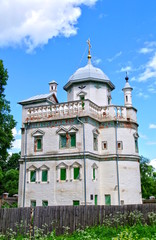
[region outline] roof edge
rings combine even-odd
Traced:
[[[71,85],[78,83],[85,82],[90,82],[88,81],[94,82],[92,81],[104,83],[109,85],[112,91],[113,90],[115,89],[115,85],[109,80],[106,80],[94,78],[85,78],[87,79],[83,78],[85,79],[73,80],[71,80],[68,82],[66,84],[63,88],[66,92],[67,91]]]

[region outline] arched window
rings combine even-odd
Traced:
[[[126,102],[128,102],[128,96],[126,94]]]

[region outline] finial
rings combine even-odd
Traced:
[[[90,39],[88,39],[87,42],[89,47],[88,52],[88,59],[91,59],[90,49],[91,49]]]
[[[127,71],[126,73],[126,77],[125,78],[126,82],[128,82],[129,78],[127,74]]]

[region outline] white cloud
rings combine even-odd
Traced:
[[[26,46],[28,52],[33,51],[36,47],[41,46],[48,43],[48,40],[54,37],[62,35],[68,37],[77,33],[77,29],[76,27],[77,21],[81,14],[81,5],[92,6],[99,0],[45,0],[47,1],[39,0],[21,0],[23,1],[15,0],[1,0],[0,15],[0,47],[9,46]]]
[[[122,67],[120,70],[120,72],[123,72],[132,71],[132,67],[130,66],[125,66],[127,67]]]
[[[156,93],[156,89],[154,87],[150,86],[149,85],[148,90],[150,93]]]
[[[135,76],[131,78],[131,81],[136,81],[136,77]]]
[[[150,165],[152,165],[156,170],[156,159],[154,159],[150,161]]]
[[[12,149],[15,149],[20,150],[21,148],[21,139],[16,139],[12,144]]]
[[[103,19],[104,17],[108,17],[108,14],[101,13],[100,15],[99,13],[99,19]]]
[[[109,62],[111,62],[115,60],[117,58],[122,55],[122,52],[121,51],[119,52],[113,56],[113,57],[108,59]]]
[[[140,138],[145,140],[149,138],[145,135],[141,133],[139,133],[139,136]]]
[[[94,59],[93,61],[95,65],[97,65],[103,61],[99,58],[98,59]]]
[[[145,45],[148,47],[156,47],[156,41],[147,42],[149,41],[145,42]]]
[[[140,91],[140,93],[139,91],[136,95],[139,97],[141,97],[145,99],[149,98],[149,95],[146,94]]]
[[[145,54],[153,52],[154,49],[145,47],[146,48],[141,48],[139,51],[139,53]]]
[[[149,127],[151,129],[156,129],[156,124],[150,124]]]
[[[14,137],[22,135],[21,134],[21,130],[17,131],[16,127],[12,129],[12,132]]]
[[[147,81],[148,79],[152,78],[156,78],[156,51],[154,55],[150,60],[147,64],[146,64],[144,72],[140,74],[139,78],[139,82]]]

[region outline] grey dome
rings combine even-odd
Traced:
[[[104,80],[108,80],[110,79],[106,76],[108,75],[105,75],[101,69],[95,67],[90,63],[89,63],[84,67],[80,68],[69,78],[69,82],[71,80],[75,80],[84,79],[91,78]]]
[[[69,78],[68,82],[64,87],[65,90],[69,90],[67,89],[74,83],[84,82],[89,81],[96,81],[106,83],[109,85],[112,90],[116,87],[111,83],[111,82],[107,75],[100,69],[95,67],[92,65],[90,59],[85,67],[80,68]]]

